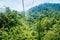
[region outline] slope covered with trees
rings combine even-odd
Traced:
[[[40,6],[37,6],[37,7],[33,8],[29,11],[26,14],[25,17],[22,15],[22,13],[19,14],[19,12],[16,11],[12,11],[7,7],[5,12],[0,12],[0,40],[60,40],[60,9],[59,8],[60,7],[60,4],[50,4],[49,2],[48,4],[41,4]],[[42,7],[41,5],[43,5]],[[39,9],[37,7],[39,7]],[[34,10],[33,12],[32,10]],[[36,10],[36,9],[38,9]],[[40,9],[42,9],[40,10]],[[36,12],[35,12],[36,11]]]

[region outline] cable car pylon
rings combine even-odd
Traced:
[[[24,0],[22,0],[22,1],[23,13],[24,15],[23,16],[25,17],[25,11],[24,4]]]

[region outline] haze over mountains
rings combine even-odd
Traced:
[[[43,3],[45,4],[41,4],[37,6],[31,8],[27,11],[30,13],[38,12],[42,10],[46,10],[50,8],[51,9],[60,10],[60,4],[58,3]],[[7,9],[4,8],[0,8],[0,12],[3,12]]]

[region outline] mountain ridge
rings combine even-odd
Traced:
[[[60,3],[43,3],[45,4],[41,4],[32,8],[28,10],[29,13],[40,12],[38,11],[45,10],[51,8],[51,9],[60,10]]]

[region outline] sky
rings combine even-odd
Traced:
[[[22,4],[22,0],[0,0],[0,8],[8,7],[12,10],[22,11],[23,9]],[[60,0],[34,0],[34,3],[33,0],[24,0],[24,5],[25,11],[31,8],[40,4],[47,3],[60,3]]]

